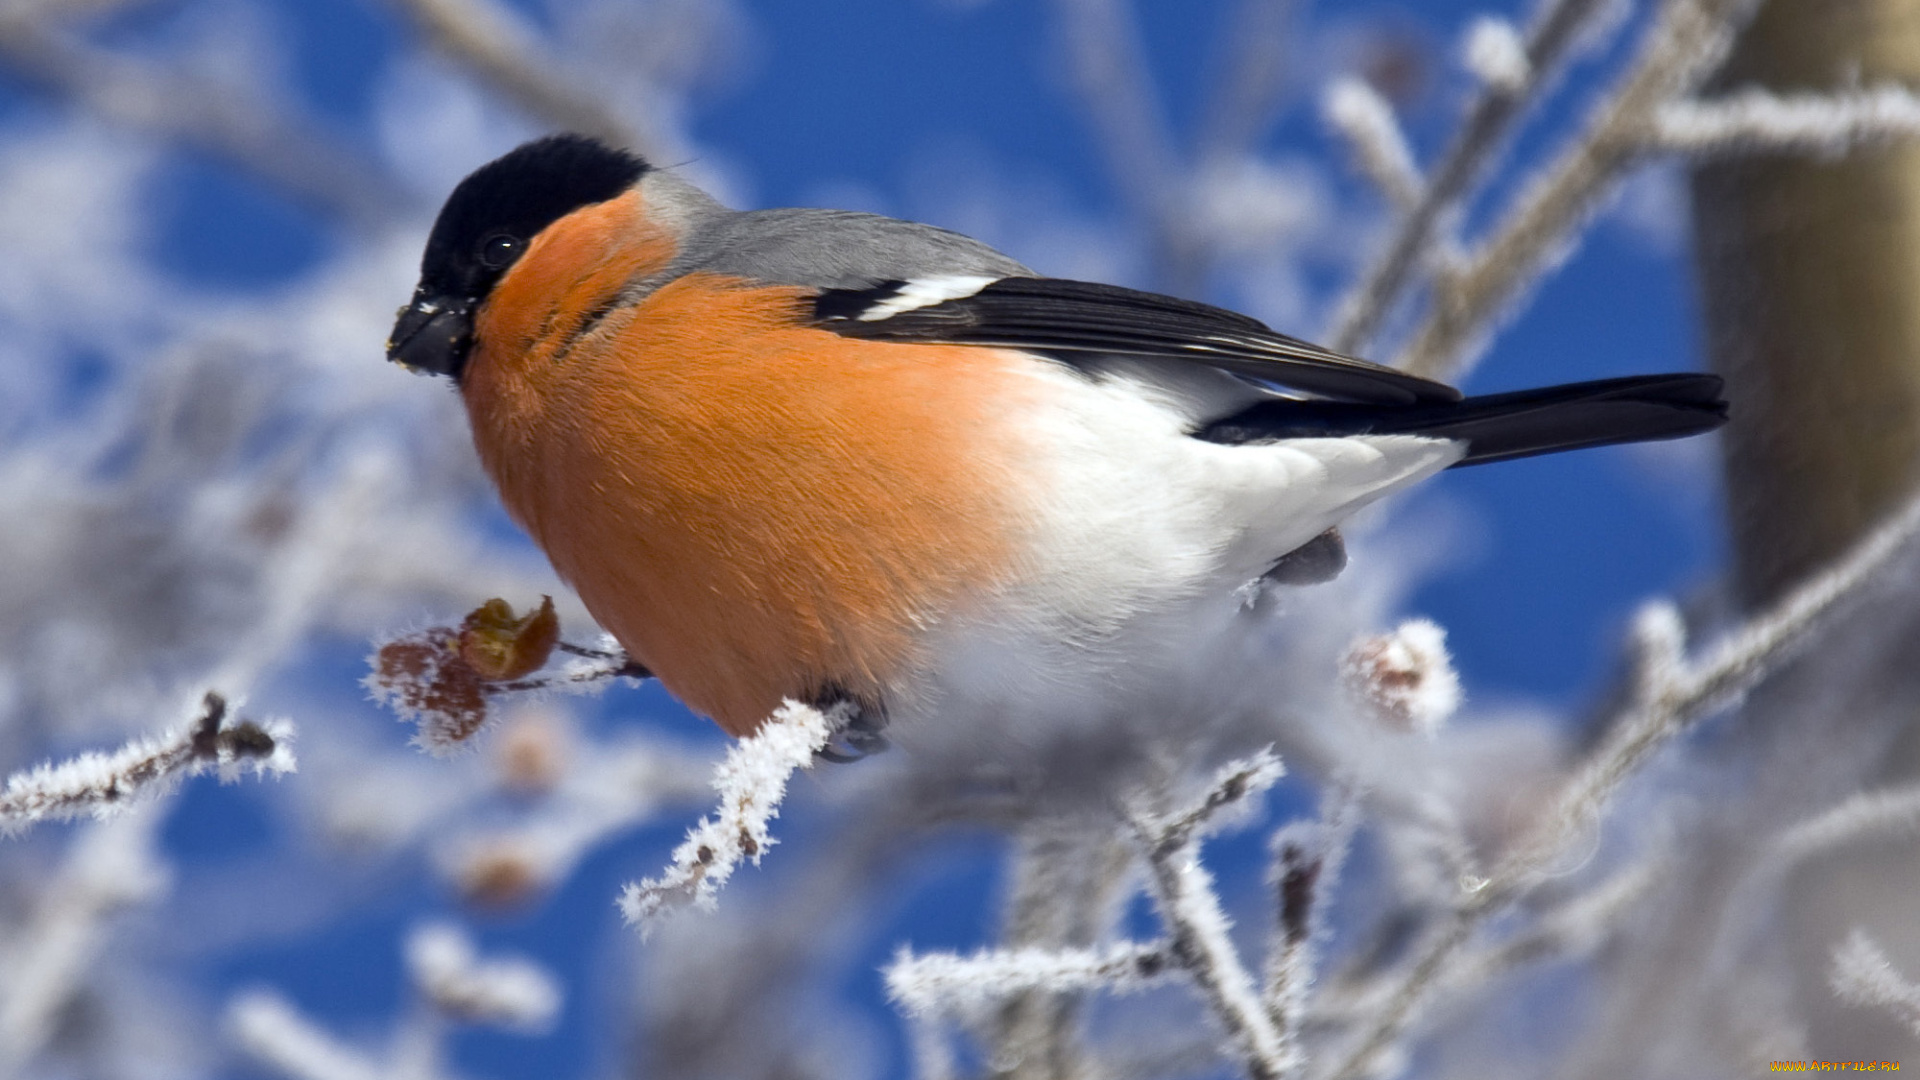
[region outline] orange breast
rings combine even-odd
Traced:
[[[639,304],[606,313],[583,335],[577,329],[626,282],[671,258],[671,240],[635,231],[637,206],[607,203],[551,227],[500,285],[477,324],[479,346],[463,380],[477,445],[511,512],[527,527],[599,621],[680,698],[736,735],[749,733],[786,698],[834,687],[881,699],[919,662],[923,630],[984,600],[1015,571],[1022,529],[1016,505],[1018,450],[1002,433],[1022,380],[1011,373],[1028,359],[991,349],[857,342],[794,323],[803,292],[699,274],[668,284]],[[608,258],[602,242],[624,231],[623,255]]]

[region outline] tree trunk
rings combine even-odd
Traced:
[[[1761,603],[1832,559],[1915,486],[1920,458],[1920,148],[1905,144],[1823,162],[1802,156],[1762,156],[1708,164],[1693,176],[1694,216],[1712,365],[1731,381],[1734,419],[1725,433],[1727,487],[1739,596],[1748,606]],[[1920,85],[1920,0],[1770,0],[1744,34],[1716,84],[1719,91],[1755,84],[1777,92],[1824,90],[1889,81]]]

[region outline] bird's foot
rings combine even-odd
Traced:
[[[817,759],[838,764],[851,763],[887,750],[891,744],[884,734],[887,718],[883,709],[834,690],[817,695],[813,703],[837,722],[836,732],[828,744],[814,753]]]

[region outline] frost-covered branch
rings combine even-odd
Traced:
[[[912,954],[903,948],[884,972],[890,998],[916,1018],[939,1014],[974,1016],[1019,994],[1034,992],[1062,994],[1096,990],[1128,994],[1160,983],[1179,966],[1167,941],[1147,943],[1122,943],[1099,949],[1016,949],[984,950],[967,957],[949,953]]]
[[[1134,851],[1109,819],[1098,817],[1090,822],[1071,815],[1061,821],[1049,817],[1023,825],[1009,860],[1010,881],[1001,928],[1001,952],[1084,951],[1109,938],[1133,882]],[[976,1025],[995,1060],[1016,1061],[1037,1076],[1072,1076],[1089,1068],[1081,1041],[1084,992],[1035,988],[1010,994],[984,1023]]]
[[[233,88],[120,52],[89,47],[70,34],[48,24],[46,5],[0,5],[0,63],[26,78],[73,99],[113,124],[181,142],[215,155],[314,206],[339,214],[353,225],[367,229],[391,220],[408,202],[378,163],[298,116],[273,108],[271,97],[233,92]]]
[[[434,1080],[447,1074],[440,1064],[448,1022],[486,1024],[521,1034],[539,1034],[549,1030],[559,1014],[562,993],[550,972],[524,958],[482,959],[466,934],[450,923],[431,923],[414,929],[404,945],[417,1005],[398,1022],[386,1053],[374,1058],[335,1037],[274,991],[259,988],[236,995],[227,1005],[228,1034],[250,1057],[295,1080],[367,1080],[372,1077]]]
[[[457,1020],[494,1025],[527,1033],[539,1033],[550,1029],[560,1011],[561,991],[550,974],[531,961],[514,957],[482,961],[468,936],[449,923],[434,923],[416,928],[406,941],[406,957],[417,992],[443,1015]]]
[[[1648,893],[1667,866],[1663,860],[1650,859],[1617,872],[1589,889],[1540,914],[1533,923],[1507,939],[1463,957],[1453,978],[1461,986],[1479,986],[1505,972],[1545,960],[1579,956],[1591,952],[1618,930],[1622,916]]]
[[[1431,174],[1421,200],[1402,217],[1382,252],[1340,304],[1327,337],[1330,347],[1349,354],[1361,350],[1372,340],[1390,311],[1413,283],[1451,217],[1494,162],[1513,125],[1526,111],[1537,93],[1562,66],[1582,32],[1610,0],[1548,0],[1539,9],[1526,34],[1524,56],[1528,78],[1517,86],[1507,80],[1486,80]]]
[[[244,720],[228,726],[226,700],[216,692],[205,694],[198,718],[163,736],[135,740],[110,753],[89,752],[63,762],[44,764],[9,777],[0,793],[0,832],[17,831],[44,819],[65,820],[88,814],[100,819],[122,810],[138,797],[166,790],[183,778],[217,771],[223,781],[237,780],[244,766],[258,775],[284,775],[296,768],[291,748],[292,726],[283,721],[256,722]]]
[[[1829,92],[1779,94],[1753,87],[1710,99],[1686,99],[1668,103],[1656,112],[1653,140],[1661,150],[1698,155],[1793,152],[1838,156],[1860,146],[1920,138],[1920,96],[1906,86],[1887,85]]]
[[[1413,209],[1420,201],[1425,182],[1420,175],[1410,147],[1388,100],[1361,79],[1348,77],[1337,79],[1328,89],[1323,100],[1323,112],[1330,126],[1344,138],[1357,167],[1395,208],[1405,211]]]
[[[1537,819],[1484,878],[1468,883],[1452,916],[1420,952],[1394,996],[1331,1075],[1344,1080],[1366,1075],[1378,1054],[1398,1040],[1434,987],[1447,979],[1464,944],[1483,921],[1531,891],[1603,816],[1622,785],[1657,751],[1706,716],[1743,695],[1809,639],[1837,607],[1859,595],[1900,556],[1909,551],[1920,532],[1920,498],[1916,498],[1834,564],[1691,659],[1684,654],[1684,633],[1678,612],[1667,604],[1652,604],[1637,618],[1632,636],[1635,676],[1629,699],[1607,727],[1607,735],[1570,776]]]
[[[1909,838],[1920,834],[1920,785],[1908,784],[1896,788],[1858,793],[1819,813],[1790,826],[1771,839],[1729,893],[1710,957],[1723,968],[1736,960],[1743,940],[1766,914],[1783,881],[1807,860],[1836,852],[1849,844],[1880,838]]]
[[[1228,933],[1231,923],[1220,905],[1211,876],[1199,861],[1198,842],[1224,810],[1241,807],[1276,783],[1283,771],[1280,760],[1268,750],[1254,757],[1222,767],[1197,803],[1169,814],[1157,814],[1137,804],[1129,807],[1126,815],[1146,860],[1156,909],[1168,930],[1172,954],[1195,982],[1205,1003],[1235,1048],[1234,1054],[1256,1080],[1288,1076],[1300,1064],[1300,1051],[1288,1036],[1277,1029],[1263,1004],[1255,980],[1240,959]]]
[[[398,0],[399,5],[436,45],[532,117],[556,127],[598,137],[614,145],[632,148],[645,156],[657,156],[658,142],[603,106],[593,94],[554,75],[568,70],[567,64],[545,54],[534,32],[507,6],[490,0]]]
[[[0,953],[0,1076],[13,1077],[55,1037],[61,1018],[72,1005],[90,969],[107,947],[112,915],[131,906],[155,900],[170,884],[169,868],[158,858],[154,840],[159,818],[150,812],[129,814],[90,825],[76,839],[59,871],[46,881],[23,924],[12,928],[6,950]]]
[[[1915,1035],[1920,1035],[1920,987],[1898,972],[1884,952],[1863,929],[1855,928],[1844,943],[1833,950],[1829,977],[1830,985],[1841,998],[1852,1003],[1881,1009],[1895,1016]]]
[[[1319,821],[1285,826],[1270,839],[1272,862],[1267,878],[1276,895],[1277,922],[1268,949],[1262,1004],[1282,1040],[1296,1040],[1303,1025],[1309,988],[1315,978],[1316,944],[1324,936],[1327,919],[1327,897],[1340,876],[1358,818],[1357,793],[1346,783],[1335,783],[1330,790]]]
[[[1859,793],[1821,813],[1787,829],[1776,838],[1766,861],[1777,866],[1792,866],[1813,855],[1835,849],[1849,842],[1879,836],[1908,836],[1920,834],[1920,785],[1907,785],[1896,789]]]
[[[715,769],[712,785],[721,797],[716,814],[702,819],[674,851],[672,863],[662,875],[626,886],[619,903],[628,922],[647,933],[660,918],[689,904],[711,909],[721,888],[744,859],[757,865],[767,848],[776,842],[769,830],[794,772],[812,766],[817,754],[831,742],[842,720],[835,710],[823,711],[788,699],[751,737],[739,740]]]
[[[226,1026],[230,1036],[246,1054],[293,1080],[381,1080],[390,1074],[384,1066],[338,1041],[278,993],[267,990],[254,990],[237,995],[227,1006]]]
[[[1498,216],[1490,237],[1435,277],[1433,298],[1411,341],[1395,360],[1395,366],[1430,378],[1455,377],[1466,355],[1494,321],[1563,249],[1570,234],[1584,221],[1630,165],[1650,151],[1658,110],[1698,85],[1717,66],[1756,0],[1665,0],[1645,32],[1633,64],[1568,145],[1527,184],[1511,208]],[[1343,337],[1335,340],[1336,349],[1351,343]]]

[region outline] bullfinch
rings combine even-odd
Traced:
[[[1600,445],[1696,435],[1726,420],[1719,379],[1705,374],[1657,374],[1466,398],[1453,388],[1287,337],[1242,314],[1160,294],[1043,276],[976,240],[935,227],[863,213],[818,209],[730,210],[669,171],[582,135],[559,135],[528,143],[473,172],[454,189],[429,233],[418,288],[387,345],[391,361],[450,378],[465,402],[479,456],[506,504],[602,626],[677,697],[736,736],[751,733],[786,699],[847,705],[854,745],[879,746],[882,724],[1000,722],[1053,712],[1116,714],[1243,628],[1249,586],[1327,579],[1345,564],[1335,525],[1364,506],[1445,469]]]

